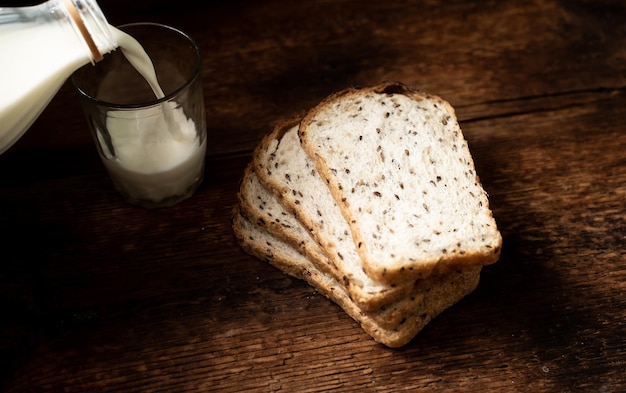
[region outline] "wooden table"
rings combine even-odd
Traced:
[[[125,204],[112,186],[89,135],[75,92],[66,83],[28,133],[0,159],[0,224],[2,251],[0,266],[0,385],[6,392],[141,392],[246,391],[321,392],[325,391],[626,392],[626,6],[622,0],[448,1],[279,1],[192,2],[100,0],[100,5],[112,24],[140,21],[163,22],[184,30],[197,40],[204,54],[204,87],[210,140],[206,180],[193,198],[166,210],[144,210]],[[484,269],[478,290],[435,319],[407,346],[393,350],[377,344],[338,307],[303,283],[242,252],[233,236],[229,220],[239,180],[253,148],[278,120],[305,111],[325,96],[350,85],[369,86],[386,80],[400,81],[441,96],[454,104],[504,239],[501,261]]]

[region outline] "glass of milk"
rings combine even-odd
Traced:
[[[79,94],[88,124],[100,156],[115,186],[128,202],[146,208],[153,208],[171,206],[193,195],[203,179],[207,141],[205,111],[201,77],[201,56],[196,44],[187,34],[168,26],[151,23],[139,23],[121,26],[113,29],[120,48],[105,56],[98,64],[83,67],[72,74],[72,81]]]

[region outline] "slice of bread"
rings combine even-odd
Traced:
[[[292,276],[306,281],[320,293],[339,305],[349,316],[359,323],[363,330],[376,341],[389,347],[400,347],[406,344],[435,317],[474,290],[479,282],[480,267],[462,271],[451,272],[441,276],[437,275],[420,281],[416,287],[423,295],[423,301],[396,326],[388,328],[382,327],[376,320],[376,314],[364,312],[350,299],[344,287],[331,276],[320,271],[303,255],[288,244],[273,236],[262,228],[254,224],[241,215],[236,205],[233,215],[233,230],[242,249],[258,258],[266,261],[278,269]]]
[[[489,201],[476,173],[472,157],[451,105],[441,98],[418,91],[398,83],[387,83],[371,88],[349,88],[328,97],[304,116],[298,131],[301,146],[315,164],[315,168],[325,182],[349,225],[366,274],[376,281],[393,283],[428,276],[435,270],[491,264],[498,259],[502,240],[489,206]],[[291,162],[281,161],[280,165],[289,166]],[[319,189],[316,193],[323,194],[326,190]]]
[[[301,148],[298,138],[298,121],[292,120],[280,124],[260,143],[253,156],[254,170],[261,184],[278,196],[283,206],[297,218],[321,247],[326,256],[326,268],[318,266],[321,270],[333,275],[336,280],[341,281],[353,300],[363,309],[374,310],[409,295],[414,281],[405,280],[401,283],[382,283],[371,278],[364,272],[360,257],[354,244],[351,229],[341,214],[341,210],[318,174],[313,163]]]

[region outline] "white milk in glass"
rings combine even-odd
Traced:
[[[202,175],[206,145],[206,137],[200,144],[200,138],[192,118],[187,118],[181,107],[172,101],[136,110],[112,110],[107,113],[106,125],[115,153],[106,150],[106,143],[100,141],[105,157],[103,161],[113,180],[121,191],[131,199],[150,201],[157,203],[168,198],[186,194]],[[141,46],[131,37],[118,29],[114,29],[114,35],[125,56],[147,81],[153,90],[156,98],[165,97],[157,81],[153,65]]]

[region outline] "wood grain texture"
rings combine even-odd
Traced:
[[[0,262],[0,387],[7,392],[205,392],[441,391],[560,392],[618,392],[626,390],[626,23],[626,4],[615,0],[453,1],[239,1],[218,3],[100,0],[101,7],[113,24],[151,20],[179,27],[198,41],[204,57],[203,77],[210,144],[205,181],[193,198],[166,210],[141,210],[125,204],[113,189],[88,134],[76,94],[67,83],[27,134],[0,158],[0,226],[3,253]],[[454,105],[505,242],[500,262],[484,269],[479,289],[432,321],[409,345],[393,351],[377,344],[336,306],[304,284],[241,252],[230,229],[230,212],[241,175],[254,147],[279,119],[303,112],[331,92],[353,85],[372,85],[385,80],[398,80],[442,96]]]

